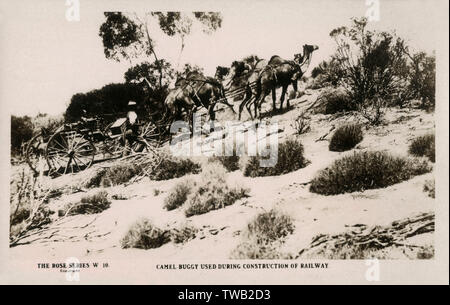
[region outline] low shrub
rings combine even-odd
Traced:
[[[209,163],[205,165],[202,171],[201,178],[196,188],[189,197],[186,204],[185,215],[188,217],[195,215],[203,214],[213,210],[219,209],[232,204],[237,200],[248,196],[249,190],[238,186],[234,187],[230,187],[227,183],[226,178],[226,170],[220,163],[216,162],[214,163]]]
[[[142,168],[139,164],[125,163],[121,163],[119,164],[115,164],[110,167],[106,168],[100,168],[96,170],[92,176],[88,178],[84,184],[84,186],[88,188],[97,187],[108,187],[123,184],[130,181],[134,177],[142,173]]]
[[[259,214],[253,221],[248,224],[247,231],[247,235],[250,237],[255,237],[258,243],[268,243],[285,237],[290,234],[292,234],[294,230],[294,226],[291,217],[280,212],[276,210],[272,209],[273,210]]]
[[[299,169],[304,167],[309,163],[304,157],[304,149],[302,144],[297,139],[289,139],[278,145],[277,163],[271,167],[261,167],[260,161],[266,159],[266,158],[259,156],[252,156],[249,158],[244,170],[244,175],[249,177],[268,176],[282,175]]]
[[[349,150],[355,147],[359,143],[363,140],[363,133],[360,125],[356,124],[347,124],[349,125],[344,125],[338,128],[334,133],[330,141],[329,146],[329,150],[332,151],[340,152]]]
[[[233,251],[231,255],[232,258],[245,259],[283,259],[290,258],[290,255],[278,251],[278,249],[282,244],[286,236],[293,233],[294,229],[294,225],[292,219],[287,215],[283,214],[276,210],[272,210],[270,211],[259,214],[254,220],[249,223],[246,230],[243,235],[244,239]]]
[[[170,232],[167,230],[162,230],[151,223],[152,222],[144,217],[133,224],[125,235],[120,242],[123,249],[129,248],[148,249],[161,247],[163,245],[170,242]]]
[[[415,138],[412,142],[409,147],[409,153],[415,156],[426,156],[431,162],[435,162],[435,135],[433,134],[429,134]]]
[[[106,169],[103,174],[100,181],[100,186],[105,187],[113,186],[122,184],[130,181],[134,177],[142,173],[142,168],[138,164],[126,163],[117,164],[110,167]]]
[[[409,179],[414,176],[423,174],[432,171],[430,166],[427,161],[413,160],[406,158],[392,156],[386,152],[366,152],[356,152],[352,155],[346,156],[335,161],[332,165],[325,169],[320,171],[316,177],[311,182],[310,191],[316,193],[326,195],[332,195],[350,192],[363,191],[367,189],[383,188]]]
[[[307,116],[303,113],[297,116],[297,117],[292,125],[292,126],[296,132],[297,135],[301,135],[306,133],[310,131],[311,129],[310,120],[311,118]]]
[[[150,172],[150,179],[158,181],[163,180],[167,180],[175,178],[181,177],[187,174],[196,174],[200,172],[201,166],[189,159],[185,159],[172,156],[170,153],[166,152],[161,154],[161,161],[157,167]]]
[[[231,172],[235,171],[239,169],[239,165],[240,159],[238,155],[234,152],[235,153],[231,156],[217,156],[211,157],[207,160],[210,162],[219,162],[225,167],[227,171]]]
[[[186,202],[188,196],[192,191],[195,185],[195,183],[190,180],[185,180],[180,182],[175,185],[164,200],[164,208],[168,210],[169,211],[177,208]]]
[[[59,211],[59,216],[69,216],[81,214],[95,214],[100,213],[109,208],[111,204],[110,200],[108,198],[108,193],[105,191],[98,191],[96,193],[82,197],[80,203],[71,204],[67,204],[63,209]]]
[[[331,89],[322,92],[319,96],[317,100],[319,101],[319,105],[316,107],[315,112],[325,114],[333,114],[346,111],[352,111],[356,110],[356,105],[352,101],[349,96],[349,95],[345,90],[341,89]]]

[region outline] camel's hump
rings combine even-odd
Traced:
[[[281,58],[281,57],[277,55],[274,55],[270,58],[269,63],[269,64],[281,62],[285,61]]]

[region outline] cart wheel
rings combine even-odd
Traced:
[[[72,173],[78,172],[87,168],[90,167],[94,159],[96,153],[96,149],[90,140],[85,138],[84,136],[72,131],[68,132],[61,131],[54,134],[49,140],[46,150],[47,163],[53,172],[61,174]]]
[[[39,133],[30,140],[26,146],[25,151],[25,155],[26,161],[29,166],[33,171],[36,175],[40,170],[44,170],[45,164],[44,160],[45,152],[45,144],[43,134]]]

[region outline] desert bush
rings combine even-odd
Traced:
[[[120,241],[122,249],[133,248],[146,249],[157,248],[169,242],[170,242],[170,232],[167,230],[163,230],[153,225],[151,221],[145,218],[142,218],[133,224],[125,235]]]
[[[409,153],[413,155],[418,157],[423,156],[428,157],[428,158],[431,162],[435,162],[435,135],[433,134],[428,134],[416,138],[413,140],[409,147]]]
[[[350,192],[363,191],[368,189],[383,188],[409,179],[414,176],[423,174],[432,171],[430,165],[425,160],[416,160],[400,157],[395,157],[386,152],[377,151],[373,152],[364,151],[366,152],[356,152],[353,154],[337,160],[329,167],[320,171],[317,175],[311,182],[310,191],[316,193],[326,195],[332,195]]]
[[[238,186],[234,187],[230,187],[227,183],[226,178],[226,170],[220,163],[216,162],[217,163],[208,163],[203,167],[199,183],[196,188],[189,197],[186,204],[185,215],[189,217],[194,215],[203,214],[213,210],[219,209],[232,204],[237,200],[248,196],[249,190]]]
[[[259,214],[253,221],[249,223],[247,229],[247,233],[248,237],[255,237],[258,243],[269,243],[274,241],[285,237],[290,234],[292,234],[294,230],[294,226],[291,217],[280,212],[277,210],[273,209],[269,211]]]
[[[349,95],[345,90],[341,89],[329,89],[322,91],[318,98],[319,105],[315,109],[315,113],[329,114],[333,114],[346,111],[351,111],[356,110],[356,105],[352,101]]]
[[[296,132],[297,135],[301,135],[306,133],[310,131],[311,129],[310,120],[311,118],[303,113],[300,113],[294,121],[293,125],[292,126]]]
[[[188,196],[192,191],[195,185],[193,181],[186,179],[185,180],[178,183],[174,186],[167,196],[164,201],[164,208],[168,210],[169,211],[177,208],[186,202]]]
[[[108,198],[108,193],[105,191],[98,191],[98,192],[88,195],[82,197],[79,203],[71,204],[67,204],[63,209],[59,211],[59,216],[71,216],[81,214],[95,214],[100,213],[109,208],[111,204],[110,200]]]
[[[428,193],[428,196],[432,198],[435,198],[435,180],[433,179],[431,180],[429,180],[425,181],[425,183],[423,189],[424,192]]]
[[[171,241],[177,244],[182,243],[186,243],[186,242],[195,238],[198,231],[198,229],[192,226],[187,225],[183,225],[182,227],[176,228],[171,229],[170,232]]]
[[[189,159],[180,158],[172,156],[169,152],[162,152],[160,158],[161,156],[161,161],[158,166],[151,171],[150,176],[151,179],[156,181],[165,180],[181,177],[187,174],[196,174],[200,172],[201,166]]]
[[[130,181],[134,177],[142,173],[142,168],[139,164],[127,163],[122,163],[118,164],[115,164],[107,168],[100,168],[94,172],[95,173],[84,182],[84,186],[88,188],[101,186],[103,187],[107,187],[119,185]]]
[[[220,156],[212,157],[208,160],[211,162],[219,161],[226,169],[227,171],[231,172],[235,171],[239,169],[239,161],[240,159],[238,155],[233,154],[232,156]]]
[[[261,167],[260,160],[263,160],[264,158],[260,156],[252,156],[249,158],[244,170],[244,175],[252,177],[281,175],[297,170],[306,166],[308,162],[303,155],[304,151],[303,146],[299,140],[295,139],[289,139],[284,142],[278,145],[278,152],[277,161],[275,165],[271,167]]]
[[[101,184],[102,179],[105,174],[107,170],[107,168],[98,168],[94,169],[92,173],[85,178],[87,179],[83,181],[82,184],[83,187],[88,188],[99,187]]]
[[[106,170],[101,178],[100,186],[105,187],[119,185],[128,182],[134,177],[142,173],[142,169],[138,164],[126,163],[120,163],[122,164],[117,164],[110,167],[106,169]]]
[[[404,77],[406,78],[408,84],[402,94],[402,99],[397,102],[402,106],[405,100],[418,99],[421,101],[421,108],[429,110],[433,110],[435,106],[435,89],[436,67],[436,59],[434,54],[430,56],[423,52],[419,52],[411,55],[409,51],[406,47],[405,52],[410,59],[409,63],[404,71],[405,73]]]
[[[281,259],[290,258],[288,254],[279,252],[278,249],[283,243],[283,239],[294,231],[294,225],[291,217],[276,210],[272,210],[260,214],[252,221],[248,225],[243,234],[244,241],[239,244],[233,251],[231,255],[232,258],[245,259]]]
[[[329,146],[329,151],[335,151],[340,152],[352,149],[359,143],[363,140],[363,133],[360,124],[348,124],[340,127],[335,131],[330,141]]]

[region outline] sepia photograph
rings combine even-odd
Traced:
[[[448,3],[444,1],[360,0],[320,1],[100,1],[72,0],[0,1],[0,79],[2,198],[0,283],[97,284],[222,284],[395,283],[448,284]],[[270,291],[261,291],[260,299],[270,298]],[[190,298],[187,289],[177,299]]]

